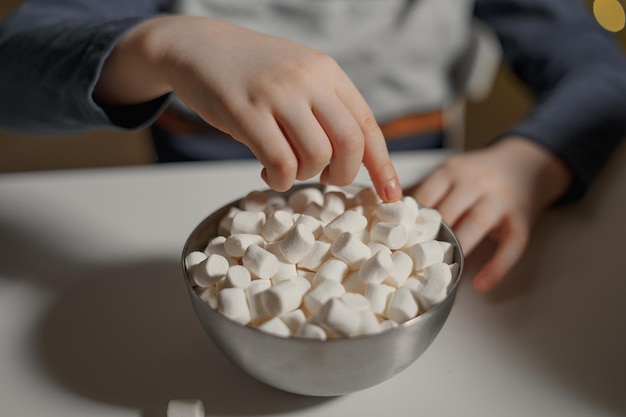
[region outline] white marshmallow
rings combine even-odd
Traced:
[[[233,206],[229,208],[227,212],[220,220],[218,224],[218,234],[222,235],[227,236],[231,234],[231,227],[233,219],[236,213],[242,211],[238,208]]]
[[[230,266],[228,260],[221,255],[211,254],[194,268],[193,275],[194,282],[201,287],[208,287],[220,281],[224,277]]]
[[[366,283],[381,283],[390,274],[393,269],[393,262],[390,254],[384,251],[378,251],[363,263],[360,269],[360,278]]]
[[[301,189],[297,190],[290,194],[287,200],[288,206],[292,208],[296,213],[302,213],[306,208],[309,204],[314,203],[319,204],[317,205],[322,206],[324,201],[324,197],[322,191],[316,188],[312,187],[306,187]]]
[[[236,287],[245,289],[251,282],[251,275],[249,270],[245,266],[239,265],[230,266],[225,275],[223,284],[223,288],[229,288]]]
[[[359,313],[360,322],[357,334],[361,335],[372,334],[377,333],[381,331],[381,327],[377,317],[375,313],[368,309]]]
[[[279,317],[274,317],[269,320],[256,327],[260,330],[277,336],[284,337],[288,337],[292,334],[289,328]]]
[[[239,258],[243,256],[246,250],[250,245],[254,244],[262,247],[266,243],[262,236],[255,234],[235,234],[227,237],[224,243],[224,248],[226,252],[229,256]]]
[[[205,247],[204,252],[207,256],[211,254],[218,254],[228,258],[229,256],[224,247],[224,244],[226,240],[226,236],[216,236],[208,242],[207,246]]]
[[[257,190],[253,190],[244,197],[241,201],[239,205],[240,209],[246,211],[264,211],[267,207],[269,199],[269,196],[267,192]]]
[[[279,282],[289,279],[298,275],[297,269],[295,264],[287,263],[289,262],[284,262],[279,258],[277,262],[278,266],[276,273],[271,277],[272,284],[276,284]]]
[[[401,248],[406,244],[408,237],[406,226],[394,223],[381,221],[374,224],[370,231],[370,240],[383,243],[384,245],[393,250]]]
[[[275,317],[279,316],[287,312],[297,309],[302,303],[302,299],[308,288],[301,283],[293,280],[285,280],[287,281],[282,281],[263,292],[261,298],[265,311],[272,316]]]
[[[399,324],[394,321],[390,319],[380,322],[380,326],[382,332],[383,331],[390,330],[399,326]]]
[[[288,206],[285,198],[280,195],[273,195],[269,196],[265,210],[264,210],[267,216],[271,215],[274,211],[279,210],[288,212],[292,213],[293,209]]]
[[[416,276],[411,276],[406,279],[406,280],[402,286],[402,288],[406,288],[410,290],[414,296],[415,297],[417,298],[419,292],[420,292],[424,285],[423,281],[422,281]]]
[[[369,187],[367,188],[362,188],[354,195],[353,200],[353,205],[370,206],[378,206],[382,201],[373,188]]]
[[[366,289],[366,284],[360,277],[360,270],[356,270],[348,273],[348,274],[344,279],[342,283],[346,291],[347,292],[351,292],[360,294],[364,294]]]
[[[268,216],[266,221],[261,230],[261,235],[268,241],[274,241],[282,239],[291,228],[293,226],[294,222],[292,214],[283,210],[276,210]]]
[[[345,289],[340,282],[333,280],[322,280],[312,289],[304,295],[303,301],[306,308],[311,315],[316,315],[322,306],[330,299],[336,297],[340,297],[345,293]]]
[[[384,244],[380,242],[373,241],[369,241],[367,245],[370,249],[370,251],[372,255],[381,250],[386,252],[390,254],[391,256],[392,250]]]
[[[406,249],[417,243],[433,240],[432,232],[427,225],[421,224],[416,224],[407,226],[407,240],[402,249]]]
[[[423,269],[428,266],[436,263],[443,262],[444,256],[444,251],[439,242],[435,240],[425,242],[417,243],[408,249],[408,253],[412,259],[414,264],[414,269],[418,271]]]
[[[323,232],[326,237],[332,241],[345,232],[351,232],[357,234],[359,234],[366,229],[368,222],[366,217],[352,210],[347,210],[330,221],[323,227]]]
[[[330,248],[331,244],[329,242],[319,241],[315,241],[312,247],[300,261],[297,266],[300,268],[306,269],[310,271],[317,271],[324,262],[329,258],[330,254]]]
[[[408,206],[417,213],[419,214],[420,206],[416,199],[413,196],[407,195],[401,198],[401,200]]]
[[[276,274],[278,267],[278,259],[274,254],[255,244],[251,244],[246,250],[242,258],[243,266],[247,268],[256,277],[263,279],[269,279]]]
[[[200,251],[193,251],[185,256],[184,262],[185,268],[189,276],[193,276],[193,269],[207,258],[207,256],[204,252]]]
[[[217,293],[218,303],[218,311],[227,317],[244,325],[250,322],[251,316],[247,301],[245,290],[241,288],[224,288]]]
[[[339,191],[328,191],[323,194],[324,199],[321,210],[320,215],[320,219],[323,223],[327,223],[334,219],[346,210],[346,196],[343,192]]]
[[[217,294],[215,286],[211,286],[207,288],[201,288],[198,290],[198,294],[201,300],[208,304],[212,309],[217,309]]]
[[[344,232],[331,245],[331,253],[336,257],[344,261],[348,265],[350,269],[356,269],[371,256],[371,252],[368,246],[364,243],[354,234],[349,232]]]
[[[266,214],[262,211],[240,211],[233,216],[231,227],[231,234],[240,234],[244,233],[261,235],[261,232],[266,220]]]
[[[295,334],[298,330],[306,321],[306,317],[302,309],[296,309],[283,314],[280,318],[287,326],[292,334]]]
[[[306,229],[310,230],[313,234],[316,239],[322,235],[323,231],[323,226],[320,220],[312,215],[304,214],[299,214],[295,216],[295,221],[294,225],[302,225],[306,227]]]
[[[449,265],[451,272],[451,283],[449,286],[449,288],[456,279],[459,273],[460,269],[460,265],[457,263],[451,263]]]
[[[307,279],[308,281],[312,283],[313,280],[316,272],[303,269],[297,269],[297,276],[300,277]]]
[[[364,295],[370,302],[371,310],[376,314],[380,316],[384,316],[386,311],[389,299],[391,295],[395,291],[394,287],[384,284],[368,284]]]
[[[340,298],[345,304],[355,312],[360,313],[366,311],[370,311],[370,302],[364,295],[357,293],[349,292],[345,292]]]
[[[442,262],[449,264],[453,263],[454,248],[450,242],[443,241],[439,241],[440,244],[444,253]]]
[[[389,222],[398,224],[409,225],[414,224],[418,214],[416,210],[409,205],[406,204],[401,200],[391,203],[381,203],[376,210],[376,217],[383,222]]]
[[[416,224],[424,225],[425,237],[428,240],[435,240],[437,237],[441,226],[442,218],[440,212],[434,209],[423,207],[419,209],[419,213],[416,219]]]
[[[315,219],[319,220],[321,214],[322,208],[319,204],[315,203],[310,203],[300,214],[304,215],[315,218]]]
[[[400,324],[405,322],[417,316],[419,311],[419,307],[411,291],[407,288],[398,288],[391,296],[387,307],[386,316],[391,319]]]
[[[167,417],[205,417],[205,411],[204,406],[201,400],[187,399],[181,399],[179,400],[169,400],[167,407]]]
[[[402,286],[413,270],[413,261],[411,257],[406,253],[402,251],[396,251],[392,253],[391,258],[393,264],[393,268],[384,282],[388,284],[397,288]]]
[[[296,224],[280,243],[279,248],[284,258],[291,263],[296,264],[303,258],[312,247],[315,241],[313,233],[301,224]]]
[[[256,323],[262,321],[270,317],[263,305],[262,298],[262,293],[273,286],[269,280],[258,279],[251,282],[245,290],[251,316],[250,323]]]
[[[297,330],[296,336],[305,338],[323,340],[327,340],[327,334],[323,328],[313,323],[306,322]]]
[[[424,268],[424,277],[425,281],[423,286],[418,293],[418,298],[420,303],[424,310],[428,310],[445,299],[452,281],[452,274],[449,265],[442,263],[437,263]]]
[[[351,309],[342,301],[338,298],[331,298],[322,306],[317,316],[318,323],[330,332],[338,336],[352,336],[356,334],[359,328],[360,322],[360,314]]]
[[[314,286],[322,280],[328,279],[336,281],[341,283],[348,273],[349,269],[347,264],[341,260],[336,258],[329,258],[322,264],[318,270],[313,278],[312,283]]]

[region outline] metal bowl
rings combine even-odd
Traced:
[[[241,200],[236,200],[215,211],[201,222],[192,232],[185,243],[182,255],[183,278],[195,311],[202,325],[216,346],[233,362],[256,379],[281,390],[309,396],[335,396],[357,391],[376,385],[398,374],[414,362],[427,349],[438,334],[447,319],[453,305],[463,268],[463,255],[457,238],[448,226],[443,223],[437,239],[453,244],[453,261],[459,265],[459,271],[446,299],[421,315],[394,328],[376,334],[346,338],[336,338],[323,341],[292,337],[284,338],[235,322],[212,308],[199,298],[191,283],[184,265],[185,256],[195,250],[203,250],[210,239],[216,236],[218,223],[231,206],[238,205]],[[313,184],[302,184],[281,195],[285,196],[304,186],[309,187]]]

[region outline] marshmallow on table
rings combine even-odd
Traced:
[[[268,241],[275,241],[283,238],[293,225],[294,223],[293,215],[287,211],[283,210],[276,210],[268,216],[261,230],[261,235]]]
[[[444,250],[439,241],[432,240],[414,244],[408,249],[408,253],[413,260],[415,270],[421,270],[430,265],[444,261]]]
[[[223,288],[217,293],[218,303],[218,310],[227,317],[243,324],[250,322],[251,316],[248,304],[245,290],[241,288]]]
[[[249,271],[257,277],[263,279],[269,279],[276,274],[278,267],[278,259],[274,254],[255,244],[252,244],[246,249],[242,258],[243,266],[249,269]]]
[[[201,400],[193,399],[178,399],[176,400],[169,400],[167,407],[167,417],[205,417],[205,411],[204,406]]]
[[[358,235],[365,230],[368,224],[368,221],[366,217],[352,210],[347,210],[336,217],[328,222],[323,228],[323,232],[326,237],[331,240],[335,239],[344,232],[351,232]]]
[[[296,264],[301,260],[302,260],[309,250],[313,247],[315,240],[313,233],[302,224],[296,224],[281,241],[279,247],[281,253],[286,260],[292,263]]]
[[[354,234],[350,232],[343,232],[331,245],[331,253],[336,257],[344,261],[348,265],[350,269],[355,269],[357,268],[370,257],[371,253],[370,248],[364,243]]]
[[[411,291],[406,288],[399,288],[391,295],[386,312],[386,316],[391,319],[400,324],[405,322],[417,316],[419,311],[419,307]]]
[[[228,260],[223,256],[215,254],[211,254],[193,268],[193,279],[196,284],[201,287],[208,287],[220,281],[226,274],[230,266]]]
[[[393,263],[391,254],[384,251],[378,251],[363,263],[360,269],[360,278],[366,283],[382,283],[389,275],[393,269]]]
[[[308,312],[313,315],[317,314],[321,308],[329,299],[342,296],[345,292],[345,289],[340,282],[333,280],[321,280],[317,285],[304,295],[303,302]]]
[[[313,277],[312,284],[315,285],[321,281],[327,279],[336,281],[341,283],[347,275],[349,271],[349,268],[347,264],[341,260],[336,258],[329,258],[321,265]]]

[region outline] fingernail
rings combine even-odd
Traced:
[[[383,192],[384,196],[383,197],[386,202],[393,202],[400,199],[402,196],[402,191],[400,186],[397,181],[393,180],[384,187]]]

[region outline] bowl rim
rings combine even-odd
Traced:
[[[411,327],[433,315],[446,304],[450,298],[454,298],[461,281],[464,269],[464,254],[458,238],[450,226],[442,220],[440,225],[451,238],[455,251],[455,258],[458,258],[458,272],[453,283],[444,299],[423,313],[396,326],[371,334],[330,338],[324,340],[295,336],[283,337],[236,321],[222,314],[202,300],[192,284],[185,263],[185,256],[190,253],[192,237],[196,236],[209,219],[221,212],[238,205],[246,196],[242,196],[229,202],[214,210],[203,218],[192,230],[188,235],[183,246],[180,259],[183,280],[190,296],[195,300],[194,305],[202,305],[202,308],[220,319],[236,325],[244,331],[248,331],[258,335],[275,339],[308,344],[347,343],[353,340],[369,339],[380,337],[392,332],[399,331],[404,328]],[[311,187],[322,189],[328,186],[320,183],[303,183],[296,184],[283,193],[268,188],[253,191],[265,192],[275,196],[287,196],[294,192],[304,188]],[[337,189],[359,189],[372,187],[359,184],[352,184],[344,187],[332,186]]]

